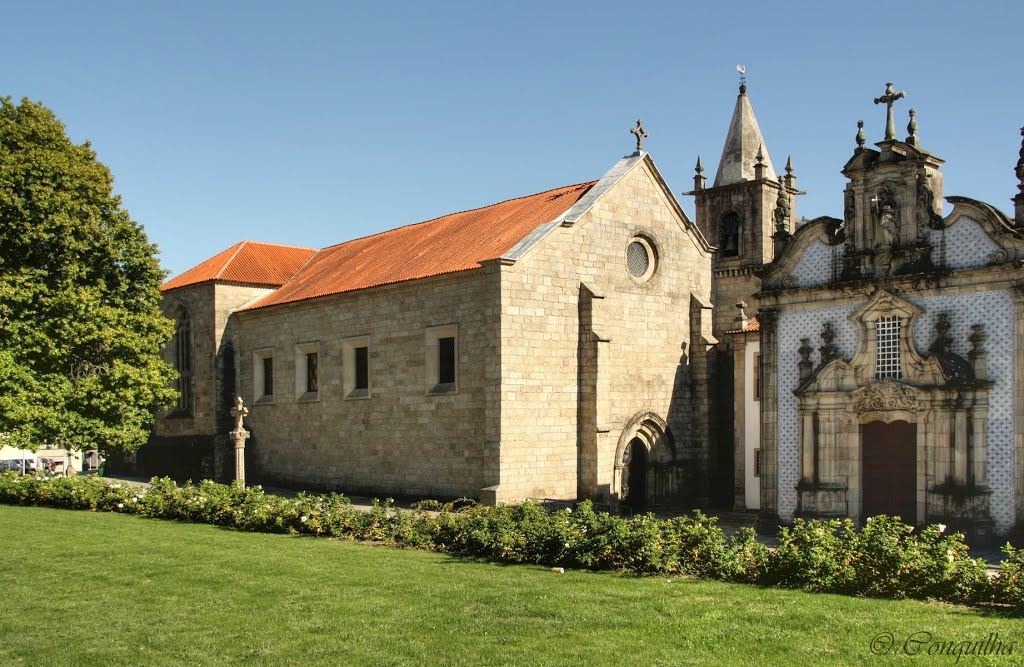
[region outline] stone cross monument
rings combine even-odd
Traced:
[[[245,441],[249,438],[250,434],[243,426],[243,418],[248,415],[249,411],[243,404],[242,398],[240,396],[235,399],[235,405],[230,412],[231,416],[235,418],[235,428],[228,435],[234,445],[235,451],[235,463],[236,467],[235,480],[245,484],[245,468],[244,453]]]

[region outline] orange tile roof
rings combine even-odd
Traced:
[[[189,285],[216,280],[220,281],[273,286],[283,285],[303,266],[316,251],[315,249],[247,241],[243,241],[237,244],[166,282],[161,286],[161,290],[165,291]]]
[[[590,182],[560,188],[478,209],[452,214],[319,250],[285,285],[247,308],[259,308],[387,284],[477,268],[481,261],[500,257],[540,225],[554,220],[579,200],[596,182]]]
[[[729,334],[735,334],[752,332],[756,332],[760,331],[760,324],[757,318],[749,319],[745,328],[727,331],[724,333]]]

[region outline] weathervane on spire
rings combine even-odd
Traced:
[[[642,123],[642,119],[638,119],[637,122],[636,127],[630,130],[630,133],[634,134],[636,139],[636,152],[639,153],[642,151],[642,145],[643,139],[649,136],[647,132],[643,128]]]
[[[741,64],[737,64],[736,68],[740,75],[740,93],[745,95],[746,89],[746,80],[745,76],[746,70],[745,66]]]

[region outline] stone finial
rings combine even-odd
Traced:
[[[881,96],[874,99],[874,104],[886,104],[887,110],[887,120],[885,134],[885,141],[895,140],[896,136],[894,116],[892,106],[894,102],[902,98],[907,97],[905,91],[896,92],[892,82],[887,82],[885,93]]]
[[[819,350],[821,359],[820,361],[821,365],[825,365],[829,361],[838,357],[838,347],[834,344],[835,334],[831,321],[825,321],[821,335],[823,343]]]
[[[795,189],[795,183],[796,179],[794,172],[791,155],[787,157],[787,162],[785,168],[785,184],[787,188]]]
[[[935,333],[935,338],[929,348],[929,352],[933,355],[940,356],[949,351],[951,346],[952,341],[948,333],[951,327],[947,313],[941,311],[938,315],[934,325]]]
[[[798,351],[800,355],[801,359],[798,364],[799,370],[799,379],[801,383],[810,379],[813,368],[813,365],[810,359],[810,355],[813,350],[810,344],[810,338],[800,338],[801,345]]]
[[[706,179],[703,174],[704,170],[700,156],[698,156],[695,168],[694,185],[694,190],[703,190],[705,187]]]
[[[642,119],[638,119],[637,122],[636,127],[630,130],[631,134],[635,135],[636,143],[636,152],[639,153],[642,151],[642,146],[643,140],[649,136],[649,135],[644,129],[642,125]]]
[[[738,329],[742,330],[746,328],[749,322],[749,318],[745,311],[748,304],[744,301],[741,301],[735,304],[739,310],[739,314],[735,319],[736,324]]]
[[[859,119],[857,123],[858,131],[855,138],[858,151],[859,150],[863,149],[866,142],[866,136],[863,129],[864,125],[864,121]]]
[[[746,69],[744,65],[740,64],[736,68],[740,75],[739,92],[740,95],[745,95],[747,90],[745,77]]]
[[[919,147],[919,139],[917,135],[918,124],[916,118],[916,110],[912,107],[909,111],[909,121],[907,126],[908,136],[905,142],[915,147]]]
[[[1024,128],[1021,128],[1022,142],[1018,160],[1016,164],[1015,173],[1019,181],[1018,188],[1019,192],[1013,199],[1015,206],[1015,223],[1017,227],[1024,227]]]
[[[1018,180],[1021,181],[1020,188],[1023,193],[1024,191],[1024,128],[1021,128],[1020,132],[1022,137],[1022,143],[1015,171]]]
[[[755,157],[754,174],[755,180],[761,180],[765,177],[767,165],[764,160],[763,144],[759,144],[758,152]]]

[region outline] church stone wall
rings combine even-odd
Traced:
[[[571,227],[559,227],[515,264],[501,268],[501,425],[500,484],[494,491],[494,501],[514,501],[525,497],[576,498],[578,489],[604,500],[615,497],[616,450],[627,423],[641,412],[651,412],[667,422],[679,452],[707,446],[707,442],[694,443],[699,412],[707,409],[706,400],[691,391],[698,366],[691,356],[706,353],[691,347],[691,294],[710,304],[710,256],[696,245],[650,170],[643,164],[636,166]],[[633,279],[626,269],[626,248],[636,235],[650,240],[658,255],[656,272],[646,283]],[[705,455],[692,463],[695,477]]]
[[[159,437],[210,435],[214,433],[216,426],[216,387],[208,379],[214,377],[217,329],[215,313],[215,288],[213,283],[201,283],[172,290],[164,294],[161,304],[162,315],[173,321],[183,309],[187,312],[190,321],[193,357],[193,408],[190,414],[180,414],[170,410],[156,417],[152,435]],[[174,343],[173,338],[161,353],[165,361],[174,366]]]
[[[487,453],[487,385],[497,368],[496,289],[488,271],[483,269],[237,313],[239,390],[249,403],[253,395],[254,350],[272,350],[274,362],[274,400],[249,404],[247,458],[251,477],[265,482],[334,489],[347,493],[404,496],[475,496],[489,483]],[[427,327],[457,325],[457,392],[430,394],[426,377]],[[343,394],[344,340],[362,336],[369,340],[369,398],[346,398]],[[305,362],[296,345],[318,344],[319,391],[313,400],[296,396],[296,364]]]

